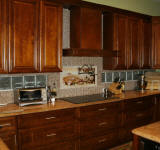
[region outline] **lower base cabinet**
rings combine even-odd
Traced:
[[[117,130],[113,130],[111,131],[107,134],[102,136],[94,137],[89,138],[80,140],[80,150],[106,150],[106,148],[108,148],[112,147],[116,145],[118,141],[117,140],[117,136],[118,138],[117,133],[118,133]]]
[[[7,133],[3,134],[0,133],[0,138],[2,138],[2,139],[6,145],[7,145],[10,150],[17,150],[17,138],[16,133],[9,133],[5,134]]]
[[[11,150],[17,150],[18,148],[17,135],[16,131],[17,133],[16,124],[17,126],[16,121],[16,117],[4,117],[0,118],[0,137],[8,147]]]
[[[132,136],[131,130],[138,127],[152,122],[160,120],[160,95],[154,96],[147,96],[145,97],[112,102],[85,106],[77,108],[64,109],[45,112],[26,114],[20,115],[16,117],[0,117],[0,136],[10,149],[11,150],[105,150],[112,147],[125,143],[132,140]]]

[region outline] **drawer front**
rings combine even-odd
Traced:
[[[67,142],[62,143],[58,143],[51,145],[51,144],[39,147],[34,147],[28,148],[29,147],[24,147],[20,150],[29,150],[27,149],[32,150],[75,150],[76,148],[75,149],[76,145],[74,141],[69,141]]]
[[[80,135],[83,136],[93,136],[103,134],[103,135],[110,130],[118,127],[121,125],[121,115],[117,115],[119,114],[115,115],[110,115],[109,117],[103,118],[99,117],[99,119],[94,119],[94,118],[91,120],[89,119],[85,121],[81,121],[80,124]]]
[[[28,129],[24,130],[20,130],[19,133],[19,137],[20,145],[22,148],[23,150],[23,147],[28,147],[43,146],[47,144],[53,144],[55,142],[61,142],[67,140],[69,140],[75,138],[76,134],[75,133],[75,128],[74,124],[72,125],[68,123],[67,125],[66,123],[66,127],[58,129],[54,127],[42,128],[33,129],[29,130]]]
[[[149,123],[153,120],[152,119],[153,114],[151,109],[147,109],[149,110],[138,111],[132,112],[128,112],[126,113],[125,122],[125,126],[132,125],[132,126],[135,125],[135,126],[140,125],[145,123]]]
[[[145,109],[149,108],[153,106],[153,97],[152,96],[148,96],[148,97],[134,99],[126,100],[125,103],[125,107],[126,111],[133,111],[138,110]]]
[[[7,117],[3,118],[0,118],[0,133],[4,132],[15,131],[16,129],[16,118],[14,117]]]
[[[65,110],[49,111],[51,112],[36,113],[32,114],[22,115],[18,117],[18,128],[22,129],[29,128],[36,128],[42,126],[51,124],[55,124],[57,122],[64,122],[69,120],[72,121],[75,119],[75,109],[65,109]]]
[[[83,150],[105,150],[117,144],[117,131],[117,130],[110,133],[106,134],[108,135],[100,136],[88,139],[84,139],[80,140],[80,149]]]
[[[113,102],[115,103],[100,104],[90,106],[82,107],[80,109],[80,118],[83,119],[87,119],[91,117],[98,118],[101,116],[115,114],[118,112],[120,112],[121,108],[121,103],[119,102]]]

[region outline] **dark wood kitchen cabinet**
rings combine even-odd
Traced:
[[[142,25],[142,41],[141,56],[141,68],[144,69],[150,69],[152,66],[152,23],[151,19],[144,19]]]
[[[10,33],[9,40],[9,68],[9,72],[13,73],[32,72],[38,72],[38,67],[39,59],[38,61],[39,51],[38,41],[39,35],[38,36],[39,26],[39,15],[40,1],[38,0],[9,0],[9,26],[10,24],[9,31],[9,35]]]
[[[160,121],[160,95],[156,95],[154,101],[154,116],[153,120],[154,122],[159,121]]]
[[[119,129],[119,136],[120,142],[122,142],[123,143],[131,140],[133,136],[131,132],[132,128],[133,129],[141,126],[152,122],[153,120],[153,116],[154,112],[153,107],[154,109],[154,96],[145,96],[147,97],[131,99],[127,100],[124,101],[124,121],[122,126],[123,127]]]
[[[2,138],[2,139],[6,145],[11,149],[9,150],[17,150],[18,145],[17,142],[16,127],[17,129],[16,122],[16,118],[14,117],[3,117],[5,118],[0,118],[0,138]]]
[[[62,35],[62,6],[46,0],[45,1],[41,0],[9,0],[9,25],[10,23],[9,32],[9,73],[38,72],[52,72],[61,71],[61,67]]]
[[[128,38],[127,33],[128,20],[127,16],[121,14],[105,13],[104,12],[103,19],[103,49],[106,51],[118,51],[121,53],[121,57],[108,57],[104,56],[103,59],[103,68],[106,69],[127,69],[127,42]]]
[[[48,1],[42,1],[41,20],[41,37],[40,44],[41,42],[40,57],[40,72],[46,72],[61,71],[62,65],[61,67],[62,49],[62,11],[62,6]]]
[[[7,73],[8,69],[7,64],[7,49],[6,34],[7,25],[6,18],[6,1],[2,0],[0,0],[0,73]]]
[[[103,35],[103,49],[107,51],[118,51],[120,54],[120,56],[109,58],[104,56],[103,59],[103,68],[106,69],[139,69],[141,64],[141,58],[140,60],[141,54],[143,41],[142,36],[142,19],[132,16],[128,16],[123,14],[109,13],[104,13],[103,20],[103,26],[104,30]]]
[[[93,105],[80,108],[80,119],[79,117],[80,123],[80,150],[100,150],[108,148],[113,146],[117,144],[118,140],[118,129],[121,125],[121,102],[113,102],[115,103],[101,104]]]
[[[127,68],[130,69],[138,69],[140,68],[141,58],[140,60],[140,55],[142,47],[142,19],[141,19],[134,17],[128,17],[128,52],[127,56],[128,60],[127,61]]]
[[[60,150],[60,144],[62,149],[67,150],[75,150],[76,148],[76,126],[75,113],[75,109],[67,109],[65,110],[60,110],[48,112],[37,113],[18,116],[18,130],[19,146],[20,150],[29,150],[27,149],[34,150],[58,149]],[[62,148],[64,145],[66,147]]]
[[[71,42],[70,44],[71,48],[80,48],[85,49],[100,50],[102,49],[101,40],[101,34],[102,28],[101,23],[102,17],[102,13],[100,10],[92,8],[82,7],[73,7],[71,10],[71,35]]]
[[[152,68],[156,69],[160,69],[160,56],[159,58],[160,52],[160,17],[152,17]]]

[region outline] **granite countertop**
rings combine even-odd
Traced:
[[[0,150],[9,150],[9,149],[0,137]]]
[[[158,90],[152,90],[154,91],[149,90],[147,91],[142,92],[140,91],[128,91],[120,95],[119,95],[115,97],[120,97],[116,99],[105,100],[101,101],[91,102],[79,104],[74,104],[64,101],[62,100],[64,99],[58,99],[54,104],[50,103],[42,105],[34,105],[30,106],[20,107],[18,105],[14,104],[9,104],[5,106],[0,107],[0,117],[14,116],[24,114],[34,113],[38,112],[42,112],[55,110],[71,108],[75,108],[85,106],[96,104],[108,103],[113,102],[121,101],[126,99],[130,99],[142,97],[152,95],[160,94],[160,91]]]
[[[132,133],[141,137],[151,140],[155,142],[160,143],[160,121],[147,125],[137,128],[133,130],[132,129]]]

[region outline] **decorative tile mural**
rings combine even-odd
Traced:
[[[63,69],[63,71],[64,72],[60,73],[60,88],[62,89],[73,88],[91,86],[96,86],[97,84],[97,66],[84,65],[82,66],[65,66]]]

